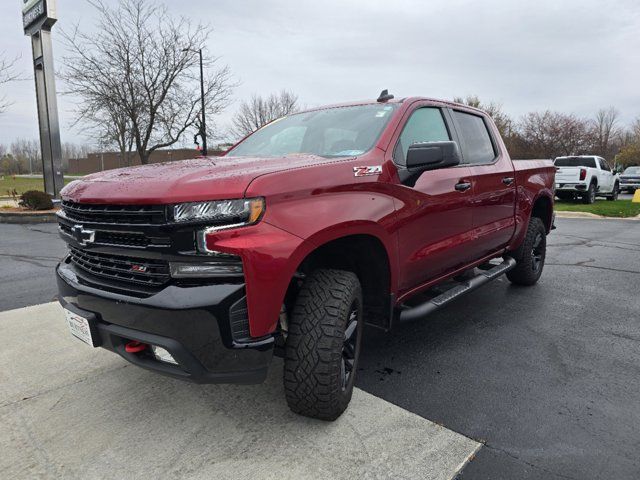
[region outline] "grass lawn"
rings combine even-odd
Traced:
[[[632,203],[631,200],[619,200],[615,201],[599,200],[590,205],[577,202],[561,201],[557,200],[555,203],[555,211],[565,211],[586,212],[609,217],[632,217],[640,215],[640,203]]]
[[[9,196],[8,191],[15,189],[19,195],[29,190],[35,190],[44,191],[44,184],[42,178],[26,178],[18,177],[14,179],[13,177],[5,175],[6,176],[0,176],[0,197]],[[65,178],[65,184],[69,183],[72,179]]]

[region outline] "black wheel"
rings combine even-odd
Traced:
[[[324,420],[335,420],[345,411],[351,399],[360,350],[363,328],[363,308],[361,287],[356,275],[348,271],[322,269],[313,272],[306,278],[295,302],[289,322],[285,351],[284,378],[285,395],[289,406],[295,413]]]
[[[615,201],[618,199],[619,189],[619,184],[617,183],[615,183],[613,190],[610,196],[607,197],[607,200],[610,201]]]
[[[596,196],[596,185],[593,183],[591,183],[588,189],[582,197],[582,202],[585,204],[592,204],[595,202]]]
[[[520,247],[511,255],[517,262],[516,267],[507,273],[507,277],[513,284],[530,286],[536,283],[539,279],[542,273],[546,256],[546,229],[541,219],[533,216],[530,220],[524,240]]]
[[[556,192],[556,195],[560,200],[565,201],[573,200],[574,199],[574,195],[572,193],[568,192]]]

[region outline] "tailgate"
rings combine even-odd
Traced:
[[[556,176],[555,174],[556,183],[571,183],[580,182],[579,178],[581,167],[557,167]]]

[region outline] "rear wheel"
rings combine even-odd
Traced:
[[[618,199],[619,189],[619,185],[620,184],[616,183],[610,196],[607,197],[607,200],[611,201],[615,201]]]
[[[582,202],[585,204],[592,204],[595,202],[596,196],[596,185],[593,183],[591,183],[587,191],[583,194],[582,198]]]
[[[533,216],[530,220],[526,234],[523,242],[519,248],[512,254],[517,263],[515,268],[506,273],[507,277],[513,284],[529,286],[535,284],[539,279],[542,273],[546,256],[546,229],[541,219]]]
[[[356,275],[347,271],[323,269],[311,273],[306,279],[295,302],[289,324],[285,350],[284,381],[286,399],[291,410],[299,414],[324,420],[335,420],[345,411],[351,399],[360,350],[363,327],[363,307],[361,287]]]

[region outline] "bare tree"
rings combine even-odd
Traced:
[[[20,161],[25,167],[25,169],[28,169],[28,173],[38,173],[42,171],[41,153],[39,140],[19,138],[12,142],[10,146],[10,149],[14,157]]]
[[[149,0],[120,0],[114,8],[99,0],[88,0],[98,12],[98,25],[82,33],[78,26],[70,33],[63,33],[63,37],[70,54],[64,58],[65,67],[61,73],[67,87],[66,92],[75,95],[94,110],[90,112],[80,106],[78,113],[87,122],[103,120],[110,125],[102,133],[103,137],[121,139],[125,145],[130,135],[143,165],[147,163],[152,152],[175,144],[187,130],[193,128],[201,112],[200,101],[198,58],[193,52],[203,48],[211,35],[211,28],[191,21],[184,17],[172,18],[164,6],[159,6]],[[205,66],[209,74],[205,80],[205,107],[207,115],[217,115],[228,103],[233,85],[228,67],[218,65],[219,58],[209,57]],[[127,135],[120,134],[127,129]]]
[[[634,120],[634,121],[631,126],[631,135],[636,141],[640,142],[640,117],[639,117]]]
[[[594,153],[609,158],[613,158],[621,146],[621,142],[622,130],[619,126],[618,122],[619,112],[615,107],[610,107],[606,109],[601,109],[597,112],[595,117],[591,122],[591,131]]]
[[[525,115],[520,122],[518,129],[522,150],[520,156],[524,158],[553,158],[557,156],[589,153],[590,145],[589,122],[576,116],[547,110],[543,112],[532,112]]]
[[[232,121],[231,131],[233,136],[239,139],[252,133],[268,123],[279,118],[299,110],[298,101],[298,96],[283,89],[280,93],[273,93],[267,97],[263,97],[255,94],[247,101],[242,102]]]
[[[133,149],[135,144],[134,130],[130,119],[126,112],[103,97],[97,105],[86,103],[79,105],[76,111],[77,116],[73,126],[79,127],[87,136],[95,139],[101,150],[113,147],[119,151],[120,157],[120,166],[130,166],[134,153]]]
[[[19,75],[15,70],[15,66],[18,59],[16,58],[10,60],[5,57],[4,52],[0,56],[0,86],[19,79]],[[6,98],[6,96],[2,95],[0,97],[0,114],[4,112],[11,104]]]

